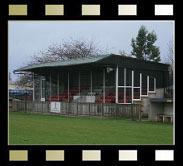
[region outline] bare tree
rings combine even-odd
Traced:
[[[74,40],[72,39],[68,41],[58,45],[59,44],[56,44],[49,46],[47,51],[44,51],[40,52],[41,56],[34,55],[31,60],[30,64],[41,63],[57,61],[65,60],[70,59],[75,59],[85,57],[97,56],[103,54],[107,52],[108,51],[101,51],[97,46],[97,44],[93,39],[89,41],[90,40]]]
[[[165,58],[165,62],[169,64],[171,68],[172,71],[174,67],[174,47],[173,40],[170,40],[167,45],[168,50],[166,60]]]
[[[175,61],[174,56],[174,45],[173,40],[170,40],[167,45],[167,55],[164,61],[166,61],[164,62],[170,65],[169,70],[169,85],[173,85],[173,74],[175,73],[173,73],[175,65],[174,67],[175,62],[174,64]]]
[[[70,39],[69,41],[65,41],[61,44],[56,44],[49,46],[47,50],[45,51],[40,51],[39,55],[35,55],[31,57],[31,60],[26,65],[44,63],[49,62],[60,61],[70,59],[75,59],[85,57],[89,57],[96,56],[104,54],[107,54],[107,50],[106,48],[103,52],[102,50],[98,48],[98,43],[96,43],[93,39],[91,40],[76,40]],[[16,82],[19,86],[30,86],[31,84],[32,76],[29,74],[25,74],[23,75],[19,75],[19,76]]]
[[[33,85],[32,79],[32,75],[29,73],[24,73],[26,74],[21,75],[23,74],[19,75],[18,76],[18,77],[16,81],[15,80],[15,84],[21,87],[32,87]]]
[[[127,53],[123,50],[121,51],[120,49],[119,54],[122,56],[132,57],[132,55]]]

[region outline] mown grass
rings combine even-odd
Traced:
[[[9,145],[22,144],[80,144],[137,144],[141,145],[146,144],[173,144],[173,125],[169,124],[158,123],[152,122],[140,122],[128,120],[110,119],[103,119],[84,117],[70,117],[51,115],[36,114],[17,112],[9,112]]]

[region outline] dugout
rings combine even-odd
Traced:
[[[128,104],[139,102],[145,105],[145,101],[150,97],[159,98],[163,98],[169,86],[169,73],[168,69],[169,65],[165,64],[136,59],[136,58],[122,56],[110,54],[110,55],[73,59],[54,62],[38,64],[35,64],[20,68],[14,71],[14,73],[21,74],[28,72],[32,74],[33,82],[33,101],[40,101],[44,102],[48,101],[71,102],[107,103]]]

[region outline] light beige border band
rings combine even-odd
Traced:
[[[173,161],[174,159],[174,150],[155,150],[155,161]]]
[[[99,150],[82,150],[82,160],[85,161],[100,161],[101,159],[101,151]]]
[[[119,150],[119,161],[137,161],[137,150]]]
[[[86,15],[87,16],[88,15],[92,15],[96,16],[100,15],[100,5],[82,5],[82,15],[85,16]]]
[[[14,15],[19,16],[17,15],[26,16],[27,14],[27,5],[9,5],[9,15],[12,16],[16,16]]]
[[[50,15],[51,17],[51,15],[55,16],[58,15],[62,15],[60,16],[64,15],[64,5],[45,5],[45,15]]]
[[[161,15],[173,15],[173,5],[155,5],[155,14],[156,16]]]
[[[64,150],[46,150],[46,161],[64,161]]]
[[[137,5],[118,5],[118,15],[137,15]]]
[[[9,161],[28,161],[28,151],[26,150],[10,150],[9,153]]]

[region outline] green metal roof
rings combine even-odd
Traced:
[[[60,67],[72,66],[76,65],[80,65],[96,63],[103,65],[105,64],[108,65],[119,65],[130,67],[138,68],[151,69],[157,70],[158,68],[165,71],[168,68],[166,64],[157,63],[149,61],[141,60],[135,58],[122,56],[111,54],[109,55],[95,56],[91,57],[74,59],[65,60],[54,62],[45,63],[29,65],[18,69],[16,70],[14,70],[14,72],[23,71],[31,71],[35,69],[43,68]]]
[[[102,55],[104,56],[98,56],[83,58],[73,59],[65,60],[54,62],[45,63],[37,64],[30,65],[20,68],[16,70],[14,70],[15,72],[18,71],[27,71],[33,69],[47,67],[56,67],[67,66],[78,65],[92,63],[96,62],[107,57],[112,56],[110,55],[104,55],[106,56]]]

